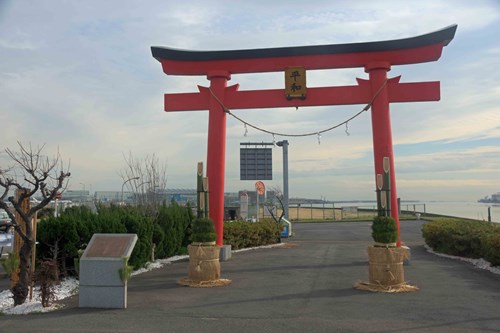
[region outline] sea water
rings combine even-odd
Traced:
[[[488,221],[488,209],[490,210],[491,220],[494,222],[500,222],[500,205],[498,204],[473,202],[425,202],[425,212],[430,213],[445,215],[468,218]],[[420,202],[416,205],[417,211],[422,211],[424,202]],[[402,203],[402,207],[406,206]]]
[[[494,222],[500,223],[500,204],[487,203],[471,202],[427,201],[401,201],[401,210],[422,213],[429,213],[449,216],[467,218],[488,221],[488,208],[490,211],[491,221]],[[376,209],[376,203],[368,202],[336,202],[335,205],[336,208],[355,206],[359,208],[372,209]]]

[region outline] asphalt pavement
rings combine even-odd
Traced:
[[[420,291],[408,293],[373,293],[352,288],[357,281],[368,281],[368,266],[366,249],[371,243],[370,222],[294,224],[295,236],[284,241],[290,244],[283,248],[260,249],[235,253],[229,261],[221,263],[222,278],[232,279],[232,285],[215,288],[192,288],[179,286],[176,282],[187,275],[188,261],[177,262],[134,277],[129,281],[127,309],[79,309],[77,295],[65,301],[65,308],[54,312],[21,316],[0,316],[0,332],[243,332],[500,332],[500,276],[477,268],[465,262],[439,257],[426,251],[421,236],[421,221],[403,221],[402,226],[402,239],[411,249],[412,258],[409,265],[405,266],[405,277],[408,282],[419,287]]]

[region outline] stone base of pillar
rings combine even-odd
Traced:
[[[231,245],[224,245],[220,247],[220,257],[219,257],[221,262],[224,261],[226,261],[230,259],[232,255],[231,249]]]

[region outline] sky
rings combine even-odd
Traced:
[[[0,0],[0,167],[10,165],[4,148],[17,149],[17,143],[45,144],[44,152],[50,155],[58,150],[71,171],[70,190],[121,190],[123,182],[120,173],[125,167],[124,155],[142,159],[153,154],[166,164],[168,188],[196,188],[196,162],[206,160],[208,111],[164,112],[163,94],[175,92],[197,92],[197,85],[209,86],[207,77],[167,76],[151,53],[151,45],[193,50],[227,50],[379,41],[417,36],[457,24],[456,35],[437,62],[392,67],[388,77],[401,76],[401,82],[441,81],[441,98],[440,102],[399,103],[390,105],[398,196],[403,200],[473,201],[500,190],[500,0],[341,1],[216,1],[212,0],[196,1],[151,0],[147,1],[56,0],[50,1]],[[301,138],[274,137],[249,128],[246,136],[243,124],[228,115],[227,133],[225,191],[253,190],[255,181],[239,181],[239,150],[241,142],[289,141],[289,179],[290,197],[323,198],[327,200],[375,200],[375,182],[370,112],[365,112],[345,126],[321,135]],[[319,131],[342,122],[361,110],[365,105],[343,106],[234,110],[235,115],[254,125],[271,131],[295,134]],[[362,68],[307,71],[308,87],[355,85],[357,78],[368,78]],[[283,73],[234,74],[227,85],[240,84],[240,90],[283,88]],[[273,180],[265,182],[268,187],[282,188],[282,149],[277,147],[273,149]]]

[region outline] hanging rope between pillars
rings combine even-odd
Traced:
[[[335,129],[344,125],[346,125],[346,133],[348,128],[348,122],[360,116],[363,112],[368,111],[371,107],[374,101],[378,96],[389,80],[386,78],[369,103],[360,111],[351,117],[344,121],[340,123],[325,129],[318,131],[308,133],[296,134],[279,133],[264,129],[250,123],[242,119],[231,112],[214,93],[210,87],[208,89],[213,97],[219,104],[225,112],[245,125],[245,137],[248,132],[247,125],[259,131],[270,134],[275,136],[292,137],[296,137],[317,136],[321,134]]]

